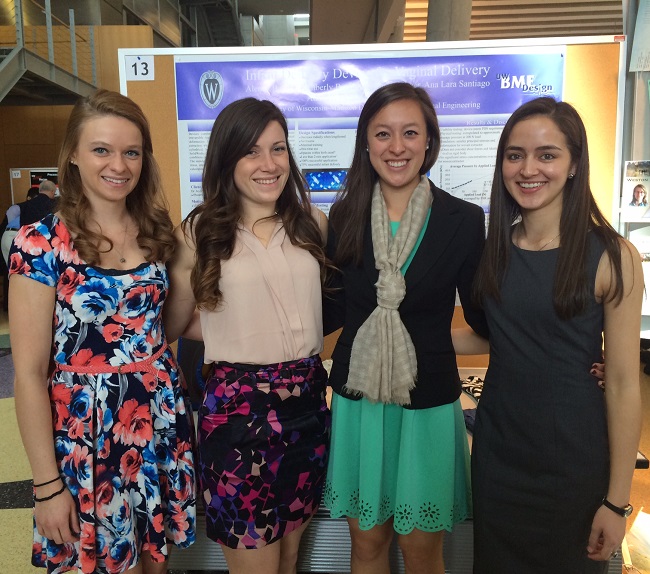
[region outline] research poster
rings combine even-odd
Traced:
[[[565,68],[565,46],[503,47],[458,50],[400,51],[392,57],[371,52],[266,54],[174,55],[174,64],[177,112],[182,218],[202,200],[201,182],[204,159],[213,122],[223,108],[239,98],[250,97],[272,100],[288,118],[289,143],[308,184],[313,202],[327,213],[333,199],[344,183],[353,152],[358,116],[368,96],[380,86],[397,81],[407,81],[427,90],[434,103],[440,123],[442,144],[441,153],[429,176],[439,186],[456,196],[480,205],[487,213],[497,142],[505,121],[520,104],[541,95],[562,99]]]

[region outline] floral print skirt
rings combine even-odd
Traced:
[[[150,372],[80,374],[56,369],[49,385],[53,421],[55,452],[61,476],[79,507],[80,537],[77,543],[57,544],[41,536],[34,527],[33,565],[47,568],[51,574],[78,570],[83,573],[118,574],[136,566],[142,552],[148,552],[154,562],[164,562],[168,555],[168,542],[185,548],[194,542],[196,493],[193,449],[194,433],[189,402],[185,397],[179,370],[170,349],[153,363],[155,375]]]
[[[330,423],[330,413],[325,401],[327,375],[318,355],[301,360],[262,366],[217,362],[207,382],[198,421],[200,486],[206,507],[207,536],[233,549],[259,548],[276,541],[302,525],[316,512],[320,504],[327,463]]]

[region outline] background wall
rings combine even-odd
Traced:
[[[12,204],[10,178],[10,169],[37,167],[51,167],[57,165],[59,152],[72,106],[0,106],[0,219],[4,216],[4,212]],[[97,71],[97,84],[103,88],[119,91],[118,47],[136,48],[153,48],[153,30],[148,26],[96,26],[94,30],[96,43]],[[20,201],[25,200],[21,193]],[[27,181],[25,192],[29,185]]]
[[[12,204],[10,176],[10,169],[57,166],[58,155],[71,106],[32,106],[26,107],[0,106],[0,212],[3,218],[5,210]],[[20,192],[17,201],[24,201],[24,193]],[[29,181],[25,181],[25,193],[29,187]]]

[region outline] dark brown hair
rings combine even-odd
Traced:
[[[480,302],[487,296],[500,301],[500,285],[508,265],[512,226],[521,214],[519,206],[508,192],[504,183],[502,169],[506,147],[514,126],[520,122],[536,116],[546,117],[552,120],[565,137],[575,171],[573,178],[567,179],[562,198],[562,212],[560,220],[560,231],[561,243],[554,281],[554,307],[560,318],[567,319],[580,314],[584,311],[592,294],[587,275],[588,232],[592,231],[601,239],[612,262],[613,286],[606,299],[620,301],[623,295],[623,284],[619,235],[601,213],[592,194],[589,181],[589,161],[586,131],[583,122],[575,108],[566,102],[558,102],[552,98],[542,97],[525,103],[514,112],[506,123],[499,141],[490,202],[490,212],[487,241],[475,281],[475,295]]]
[[[337,249],[334,263],[339,267],[351,262],[360,264],[362,256],[364,231],[370,208],[373,190],[378,176],[370,161],[367,151],[368,143],[367,131],[370,123],[377,114],[388,105],[400,100],[411,100],[418,103],[422,111],[427,129],[427,139],[429,146],[426,152],[424,161],[419,171],[421,175],[426,174],[436,161],[440,148],[440,130],[435,110],[430,98],[425,90],[404,82],[397,82],[379,88],[369,97],[363,108],[359,118],[352,164],[348,172],[344,188],[337,196],[330,213],[330,222],[337,235]]]
[[[193,239],[196,249],[195,262],[191,275],[191,282],[194,295],[199,307],[210,310],[217,308],[223,296],[220,290],[221,261],[231,258],[235,247],[237,224],[242,214],[240,193],[234,181],[234,174],[237,163],[250,151],[270,122],[277,121],[281,126],[288,144],[288,127],[282,112],[271,101],[246,98],[234,102],[225,107],[216,119],[211,132],[203,172],[203,203],[194,208],[182,225],[184,232]],[[290,173],[285,187],[277,201],[276,208],[291,243],[310,252],[319,263],[323,274],[327,266],[325,258],[321,233],[312,213],[304,179],[289,148],[289,159]]]

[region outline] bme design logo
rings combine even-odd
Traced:
[[[221,101],[223,94],[223,86],[224,86],[222,77],[218,72],[210,70],[203,73],[200,79],[200,91],[201,97],[206,106],[210,108],[215,108]]]
[[[543,95],[546,94],[551,94],[555,91],[553,85],[534,84],[536,77],[533,75],[528,75],[512,76],[506,73],[497,73],[496,77],[500,82],[501,89],[520,89],[524,92]]]

